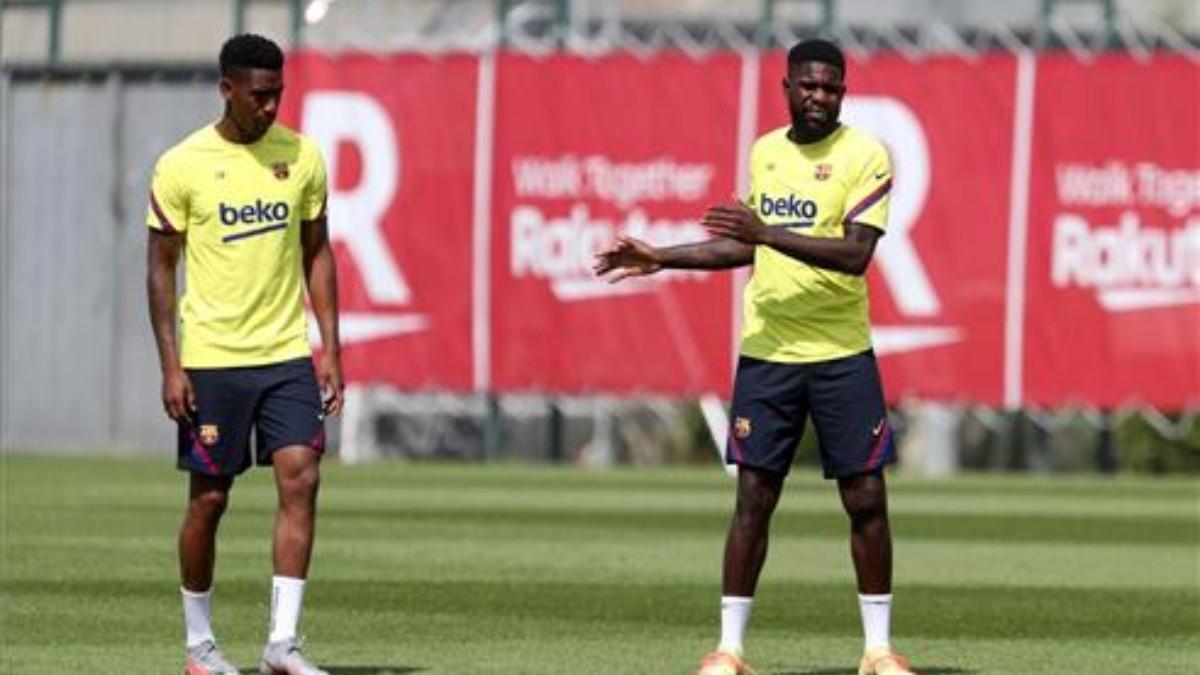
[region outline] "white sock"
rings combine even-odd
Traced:
[[[276,642],[296,637],[303,599],[305,580],[291,577],[273,576],[272,583],[271,624],[268,642]]]
[[[722,596],[721,601],[721,635],[718,650],[741,655],[742,649],[743,635],[751,615],[752,597]]]
[[[860,611],[865,639],[865,650],[890,647],[890,615],[892,599],[892,594],[872,595],[859,594]]]
[[[190,648],[209,640],[216,642],[211,627],[211,599],[212,589],[199,593],[190,591],[185,588],[181,587],[181,591],[186,631],[186,646]]]

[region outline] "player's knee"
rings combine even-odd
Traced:
[[[866,489],[861,489],[847,495],[844,501],[846,513],[853,521],[860,522],[870,521],[887,517],[886,500],[882,491]]]
[[[767,489],[760,487],[739,490],[735,512],[735,517],[744,522],[756,522],[769,520],[775,508],[777,501],[777,495]]]
[[[193,517],[208,520],[215,520],[220,518],[227,508],[229,499],[227,491],[217,490],[210,490],[198,494],[192,497],[189,502],[189,511]]]
[[[319,467],[314,463],[291,473],[280,481],[281,492],[285,500],[289,502],[309,502],[314,499],[320,483]]]

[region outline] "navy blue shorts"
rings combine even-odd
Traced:
[[[323,453],[325,445],[324,418],[320,392],[311,359],[306,357],[262,366],[187,370],[195,395],[197,407],[190,423],[179,423],[178,442],[178,469],[211,476],[238,475],[251,466],[250,440],[252,426],[255,432],[255,464],[270,465],[273,451],[287,446],[302,445]]]
[[[806,418],[811,415],[817,432],[822,467],[826,478],[838,478],[876,471],[896,460],[892,430],[888,421],[879,373],[873,352],[869,350],[860,354],[824,362],[797,364],[771,362],[744,356],[739,357],[731,409],[731,422],[725,462],[786,475],[792,465],[797,446],[803,434]]]

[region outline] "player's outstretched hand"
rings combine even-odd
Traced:
[[[163,376],[162,391],[162,401],[165,411],[170,418],[177,422],[189,422],[193,413],[196,409],[194,391],[188,375],[182,369],[168,370]]]
[[[715,206],[708,209],[700,222],[712,236],[736,240],[746,244],[756,245],[763,244],[767,229],[755,212],[743,204],[736,203]]]
[[[332,353],[325,353],[321,360],[318,376],[322,391],[323,405],[323,413],[328,416],[336,416],[341,412],[344,402],[344,391],[345,387],[340,364],[340,359]]]
[[[629,277],[650,275],[663,268],[657,250],[648,244],[638,239],[621,234],[615,243],[596,255],[593,269],[596,275],[606,278],[609,283],[615,283]]]

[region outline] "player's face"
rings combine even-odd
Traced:
[[[789,68],[788,76],[783,83],[794,130],[807,136],[821,137],[836,128],[845,91],[842,69],[821,62],[805,62]]]
[[[265,134],[275,120],[283,90],[282,71],[253,68],[239,68],[233,70],[229,77],[223,77],[220,84],[221,93],[226,102],[226,116],[231,119],[238,131],[243,142],[253,142]]]

